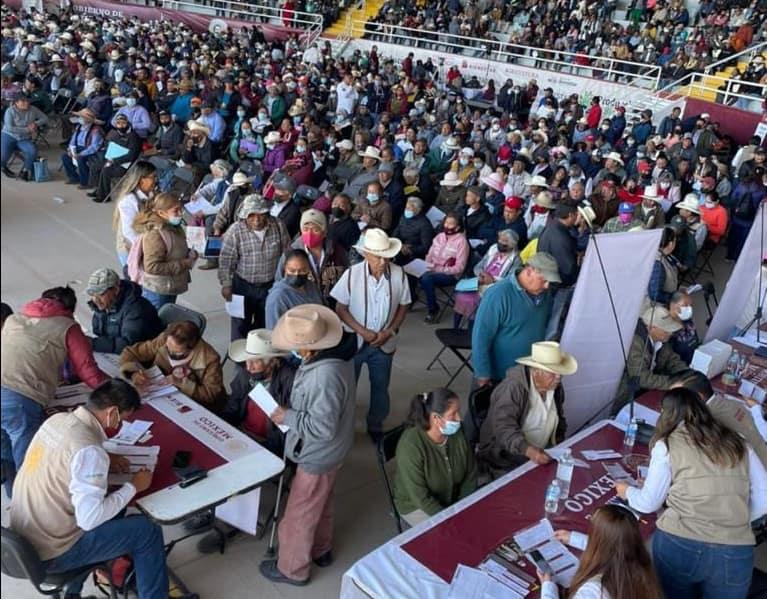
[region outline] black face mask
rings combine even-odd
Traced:
[[[168,355],[171,360],[180,361],[186,359],[188,356],[188,354],[175,354],[168,351]]]
[[[332,210],[332,215],[336,218],[340,219],[345,217],[346,216],[346,212],[340,207],[333,207]]]
[[[128,129],[128,127],[115,127],[116,130],[122,134],[126,133]]]
[[[506,253],[508,252],[510,248],[507,244],[497,243],[497,248],[500,253]]]
[[[301,287],[305,285],[308,279],[308,275],[304,274],[297,275],[286,275],[285,278],[286,283],[292,287]]]
[[[260,372],[255,374],[251,373],[249,376],[250,382],[253,384],[260,382],[261,382],[267,379],[266,372]]]

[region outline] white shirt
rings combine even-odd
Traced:
[[[626,497],[630,506],[643,513],[652,513],[661,508],[669,492],[672,482],[672,470],[667,445],[662,441],[658,441],[654,446],[651,452],[651,458],[646,479],[642,488],[632,487],[628,488]],[[751,447],[747,446],[750,486],[750,508],[752,521],[767,513],[767,472]]]
[[[135,487],[130,483],[125,483],[115,492],[107,495],[109,464],[109,456],[103,448],[96,446],[88,446],[79,450],[74,456],[70,465],[71,478],[69,487],[77,525],[85,531],[91,530],[110,520],[126,507],[136,493]]]
[[[576,592],[572,599],[612,599],[608,592],[601,587],[601,576],[592,578],[583,584]],[[547,581],[542,584],[541,593],[541,599],[559,599],[558,586],[552,581]]]
[[[529,395],[529,408],[522,426],[522,432],[527,442],[536,447],[544,448],[549,446],[558,424],[558,416],[554,402],[554,391],[549,389],[543,397],[535,387],[531,373],[529,379],[530,386]]]
[[[337,114],[341,112],[341,110],[345,110],[348,115],[352,115],[354,111],[354,106],[357,99],[357,93],[354,87],[343,82],[341,82],[336,86],[337,96],[337,108],[336,112]]]
[[[761,406],[757,404],[753,406],[749,409],[753,418],[755,426],[761,435],[763,439],[767,442],[767,423],[763,415]]]
[[[137,239],[139,235],[133,227],[133,223],[140,210],[139,201],[143,203],[147,201],[148,197],[138,188],[135,192],[127,194],[119,201],[118,208],[120,216],[120,225],[122,236],[132,244]]]
[[[288,204],[290,200],[282,203],[274,202],[270,210],[270,216],[277,218],[279,215],[285,208]]]

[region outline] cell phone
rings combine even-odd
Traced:
[[[190,462],[191,456],[191,452],[184,450],[178,450],[173,458],[172,467],[174,469],[183,469],[188,467]]]
[[[207,477],[207,471],[201,468],[192,466],[182,470],[177,473],[181,479],[179,486],[185,488]]]
[[[532,550],[529,554],[531,559],[539,571],[547,575],[553,575],[553,570],[549,564],[538,550]]]

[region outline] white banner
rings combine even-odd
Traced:
[[[753,287],[758,277],[762,261],[761,252],[763,248],[767,250],[767,227],[765,227],[766,210],[764,202],[760,206],[742,251],[728,280],[725,289],[711,323],[707,331],[705,339],[706,343],[714,339],[726,341],[730,338],[737,322],[745,315],[747,321],[753,318],[754,314],[744,315],[750,300]],[[764,290],[767,285],[766,279],[762,283]],[[763,322],[767,320],[767,313],[763,317]]]
[[[568,434],[572,435],[588,423],[606,416],[613,400],[624,370],[624,363],[618,333],[619,326],[626,355],[635,331],[642,303],[647,293],[647,286],[660,243],[661,229],[657,230],[596,235],[596,240],[618,317],[618,326],[613,316],[607,289],[593,238],[589,242],[562,335],[561,344],[564,350],[573,354],[578,362],[578,370],[574,375],[563,377],[565,396],[564,409],[568,424]]]

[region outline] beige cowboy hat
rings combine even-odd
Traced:
[[[652,326],[657,327],[666,332],[672,334],[683,328],[683,325],[672,318],[668,310],[661,306],[647,308],[642,316],[642,321],[648,329]]]
[[[611,152],[607,154],[606,159],[609,159],[619,163],[620,165],[624,165],[624,162],[622,157],[619,153],[615,152]]]
[[[657,186],[655,185],[649,185],[644,188],[644,192],[642,197],[646,199],[650,199],[656,202],[660,202],[660,197],[658,193]]]
[[[453,150],[460,150],[461,148],[459,141],[456,137],[450,136],[444,143],[446,149]]]
[[[208,126],[198,121],[194,120],[189,120],[187,125],[189,132],[198,131],[202,133],[207,136],[211,135],[210,134],[210,130]]]
[[[678,210],[684,209],[697,215],[700,215],[700,205],[697,196],[694,194],[687,194],[682,201],[677,204],[676,206]]]
[[[546,189],[550,188],[546,180],[543,176],[539,175],[534,175],[531,179],[528,185],[530,187],[534,186],[541,187]]]
[[[582,217],[586,223],[589,228],[594,228],[595,223],[596,219],[596,214],[591,206],[578,206],[577,208],[578,212]]]
[[[334,311],[327,307],[317,304],[304,304],[292,308],[283,314],[273,330],[271,339],[273,348],[288,350],[306,349],[311,350],[320,350],[335,347],[340,343],[343,333],[341,321]]]
[[[281,138],[280,133],[276,131],[270,131],[264,139],[264,144],[269,144],[278,143]]]
[[[75,111],[71,114],[81,117],[98,125],[102,125],[103,121],[99,120],[96,115],[91,109],[87,108],[83,108],[83,109],[79,111]]]
[[[235,362],[243,362],[249,359],[268,359],[287,356],[289,352],[280,351],[275,349],[272,344],[272,332],[266,329],[257,329],[249,332],[246,339],[239,339],[232,342],[229,347],[228,354],[231,359]]]
[[[354,149],[354,144],[350,141],[352,140],[345,139],[336,143],[335,146],[336,148],[347,151]]]
[[[89,51],[93,52],[97,51],[95,46],[91,41],[87,40],[81,43],[80,46],[85,49]]]
[[[572,355],[562,351],[559,343],[550,341],[532,343],[531,355],[517,359],[515,362],[548,372],[560,375],[572,375],[577,371],[578,365],[576,360]]]
[[[392,258],[400,252],[403,243],[398,238],[390,238],[384,230],[377,228],[372,228],[365,231],[358,242],[354,247],[359,253],[367,253],[384,258]]]
[[[297,99],[293,105],[290,108],[288,112],[290,117],[302,115],[305,113],[305,109],[303,101],[301,99]]]
[[[458,174],[452,171],[448,171],[440,182],[440,185],[444,187],[454,187],[462,185],[463,182],[459,178]]]
[[[505,186],[505,184],[502,176],[497,173],[493,172],[486,176],[480,177],[480,182],[495,190],[495,191],[502,192]]]
[[[549,209],[554,209],[555,207],[551,193],[547,191],[540,191],[535,197],[533,201],[537,205],[544,208]]]
[[[371,146],[367,146],[364,152],[358,152],[358,155],[364,158],[372,158],[376,160],[380,160],[380,152],[377,147]]]
[[[244,172],[239,171],[234,174],[232,179],[231,186],[240,187],[249,184],[253,179],[253,177],[248,177]]]

